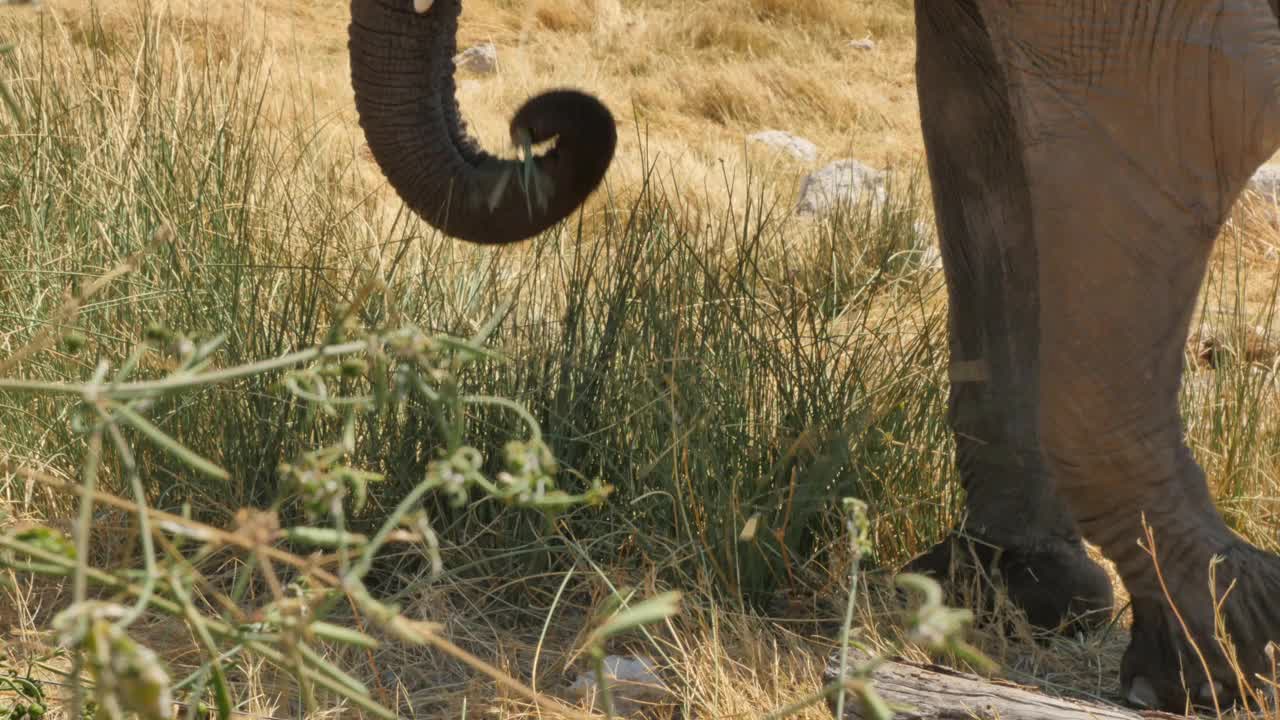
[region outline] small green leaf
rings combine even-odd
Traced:
[[[127,423],[145,435],[163,449],[195,469],[213,478],[225,481],[230,479],[229,473],[210,461],[198,455],[173,439],[144,417],[127,406],[117,406],[114,411]]]
[[[309,625],[311,632],[317,637],[326,640],[368,649],[376,649],[380,644],[378,640],[364,633],[345,627],[317,620]]]
[[[943,605],[943,593],[940,585],[930,577],[913,573],[901,573],[895,579],[895,584],[901,588],[917,592],[924,596],[921,606],[927,608],[937,607]]]
[[[678,614],[682,595],[679,591],[672,591],[652,597],[616,614],[596,630],[597,642],[638,627],[666,619]]]
[[[212,684],[215,704],[217,709],[217,720],[230,720],[233,704],[230,689],[220,663],[214,657]]]
[[[78,353],[87,344],[87,339],[84,333],[78,330],[70,330],[63,335],[61,339],[61,343],[64,350],[68,353],[73,355]]]
[[[41,550],[74,560],[77,556],[74,543],[58,530],[43,526],[37,526],[20,531],[13,536],[15,540]]]
[[[893,720],[896,714],[880,696],[875,690],[873,685],[866,683],[860,683],[859,687],[855,689],[856,696],[868,720]]]
[[[288,541],[308,546],[330,548],[359,546],[367,542],[368,538],[362,534],[339,531],[335,529],[308,527],[295,527],[286,529],[284,535]]]

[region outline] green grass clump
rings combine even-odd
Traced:
[[[937,288],[918,261],[918,194],[909,182],[882,205],[846,206],[804,232],[815,250],[800,251],[790,217],[762,191],[722,217],[693,223],[678,188],[649,183],[603,212],[504,253],[462,247],[401,214],[388,219],[366,199],[354,160],[319,142],[323,130],[290,131],[269,108],[270,83],[253,53],[214,60],[164,45],[160,26],[140,26],[137,46],[82,42],[86,32],[21,45],[7,66],[19,115],[0,139],[0,306],[11,308],[0,412],[6,482],[37,483],[55,495],[29,512],[80,517],[71,540],[47,529],[2,537],[0,553],[10,568],[72,579],[72,603],[53,622],[74,660],[68,673],[94,681],[72,700],[159,716],[173,688],[229,711],[242,657],[257,656],[295,676],[308,707],[338,695],[373,715],[386,715],[386,700],[341,667],[355,653],[380,650],[386,637],[467,653],[385,603],[484,577],[513,579],[487,596],[521,600],[546,572],[588,563],[607,581],[656,568],[662,583],[738,602],[783,588],[815,590],[825,585],[824,565],[841,562],[841,495],[858,494],[883,509],[907,486],[938,498],[946,453],[919,454],[911,448],[946,446],[940,403]],[[150,612],[183,618],[203,661],[170,678],[129,632]],[[133,498],[144,574],[98,569],[112,561],[91,518],[130,507],[113,496]],[[890,549],[934,535],[950,508],[941,501],[934,510],[882,523]],[[276,545],[298,552],[318,547],[336,553],[336,574],[317,573]],[[486,620],[512,628],[542,619],[543,608],[525,602]],[[601,669],[606,640],[639,627],[617,619],[600,624],[590,655]],[[373,635],[331,623],[339,598],[379,631]],[[244,562],[209,575],[229,550]],[[447,339],[452,336],[483,337],[486,350]],[[611,594],[626,604],[635,593],[618,585]],[[256,607],[254,622],[227,607]],[[496,668],[471,664],[502,683]]]
[[[730,592],[758,592],[797,582],[830,535],[835,498],[854,494],[890,514],[909,496],[917,511],[882,524],[876,545],[889,561],[938,533],[951,514],[940,367],[944,358],[935,274],[918,266],[920,191],[910,175],[883,205],[846,207],[806,228],[761,189],[722,217],[691,218],[680,189],[653,180],[603,213],[514,249],[496,252],[459,246],[401,215],[388,221],[364,200],[354,160],[317,141],[322,130],[280,130],[267,108],[270,84],[251,51],[225,59],[186,57],[157,40],[161,29],[146,26],[129,52],[67,42],[54,63],[38,42],[25,42],[8,66],[26,125],[0,139],[0,190],[8,199],[0,213],[0,306],[11,308],[9,343],[17,347],[55,316],[65,289],[145,251],[147,259],[80,309],[72,330],[86,342],[73,353],[65,346],[21,365],[24,378],[52,381],[80,380],[102,360],[117,364],[142,337],[181,331],[195,340],[223,337],[213,362],[231,366],[319,343],[372,276],[386,287],[362,301],[350,321],[370,328],[398,322],[463,336],[503,309],[489,340],[505,358],[471,365],[459,375],[460,391],[516,399],[535,415],[554,455],[581,487],[599,477],[618,489],[619,503],[562,519],[564,531],[616,563],[660,563],[678,576],[701,577]],[[140,449],[137,458],[152,503],[171,510],[186,501],[206,520],[272,502],[283,490],[277,469],[337,430],[338,420],[270,391],[284,376],[277,371],[155,405],[151,421],[194,453],[230,470],[228,479],[212,481],[157,450]],[[395,412],[356,421],[353,463],[385,475],[358,524],[374,522],[422,476],[446,440],[426,407],[410,402]],[[541,531],[499,505],[458,510],[442,505],[430,510],[446,523],[445,548],[463,554],[517,546],[509,561],[524,569],[551,562]],[[83,450],[66,407],[42,398],[4,407],[9,452],[42,462],[74,461]],[[462,431],[487,457],[498,458],[516,419],[498,407],[468,413]],[[749,543],[738,540],[749,519],[759,531]]]

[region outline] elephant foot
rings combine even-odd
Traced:
[[[1276,651],[1280,638],[1280,558],[1238,540],[1220,553],[1224,560],[1215,568],[1216,599],[1207,598],[1209,584],[1202,573],[1190,573],[1181,586],[1167,588],[1178,606],[1176,615],[1162,593],[1134,597],[1131,640],[1121,664],[1121,685],[1124,696],[1132,705],[1180,713],[1194,707],[1225,709],[1237,703],[1257,705],[1265,692],[1267,707],[1275,708]],[[1215,627],[1224,629],[1228,643],[1215,633]],[[1213,613],[1214,603],[1220,604],[1220,613]]]
[[[1023,611],[1031,625],[1039,629],[1075,634],[1110,621],[1114,598],[1112,583],[1106,572],[1089,557],[1081,541],[1052,538],[1030,545],[1001,547],[972,536],[954,532],[931,549],[909,562],[904,571],[932,576],[944,585],[952,602],[963,602],[967,588],[976,589],[979,608],[989,614],[993,610],[999,593],[1005,593],[1011,603]]]

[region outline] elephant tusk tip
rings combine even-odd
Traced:
[[[413,7],[416,13],[420,14],[424,14],[429,11],[433,4],[434,0],[413,0]]]

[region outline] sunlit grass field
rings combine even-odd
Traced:
[[[942,273],[928,260],[932,224],[913,85],[911,3],[906,0],[715,0],[695,6],[662,0],[468,1],[460,45],[491,41],[500,49],[496,76],[463,76],[459,96],[474,133],[502,152],[508,113],[530,92],[560,84],[598,92],[620,120],[620,153],[604,187],[573,220],[522,247],[477,250],[443,239],[403,210],[363,148],[347,85],[345,0],[240,3],[46,0],[41,9],[0,5],[0,69],[18,112],[0,115],[0,377],[44,389],[0,392],[0,537],[14,538],[42,523],[76,537],[73,521],[85,507],[65,485],[92,481],[104,492],[245,537],[263,521],[241,509],[267,510],[282,528],[313,523],[291,470],[337,442],[336,464],[378,475],[363,506],[345,505],[338,530],[370,536],[421,483],[444,448],[474,445],[495,477],[507,442],[527,432],[527,419],[504,404],[443,405],[418,397],[359,413],[331,398],[362,395],[378,370],[352,365],[300,377],[281,366],[153,397],[122,410],[82,389],[113,377],[172,382],[194,348],[211,348],[202,368],[234,368],[411,326],[429,337],[476,338],[488,351],[431,344],[428,377],[460,398],[503,398],[522,405],[559,465],[558,486],[574,495],[608,484],[608,500],[547,515],[535,507],[476,496],[461,508],[432,492],[363,576],[369,592],[523,687],[575,704],[562,690],[588,664],[598,615],[623,597],[684,593],[679,615],[609,640],[608,652],[656,657],[673,689],[667,715],[755,718],[814,693],[841,625],[855,560],[840,499],[854,496],[869,504],[870,531],[854,605],[856,639],[917,658],[886,576],[960,520],[945,417],[946,311]],[[172,678],[224,689],[232,708],[248,716],[378,715],[348,698],[353,687],[402,716],[553,715],[566,707],[541,705],[439,645],[390,642],[364,604],[326,609],[381,643],[306,636],[328,665],[303,656],[295,663],[321,675],[299,684],[288,675],[297,645],[281,630],[279,661],[200,634],[200,622],[151,609],[129,624],[130,637],[157,652]],[[1256,544],[1276,548],[1280,418],[1270,332],[1278,277],[1276,208],[1250,197],[1223,234],[1198,326],[1220,349],[1211,368],[1195,359],[1184,393],[1188,433],[1229,521]],[[143,546],[135,513],[99,502],[78,571],[29,573],[0,547],[0,674],[33,672],[59,710],[70,696],[52,618],[78,596],[131,605],[151,569],[193,576],[190,599],[151,589],[190,611],[265,623],[293,597],[310,597],[314,566],[336,572],[352,561],[341,547],[268,573],[261,552],[195,551],[171,537]],[[1125,613],[1094,636],[1033,642],[1024,624],[970,635],[1010,678],[1066,694],[1114,699]],[[820,164],[848,156],[890,171],[888,201],[846,205],[814,220],[793,213],[799,177]],[[745,144],[746,134],[773,127],[809,137],[821,150],[810,166]],[[76,586],[87,566],[117,572],[127,585]],[[213,681],[210,643],[229,656]],[[307,559],[297,535],[281,546]],[[799,715],[829,717],[821,703]]]

